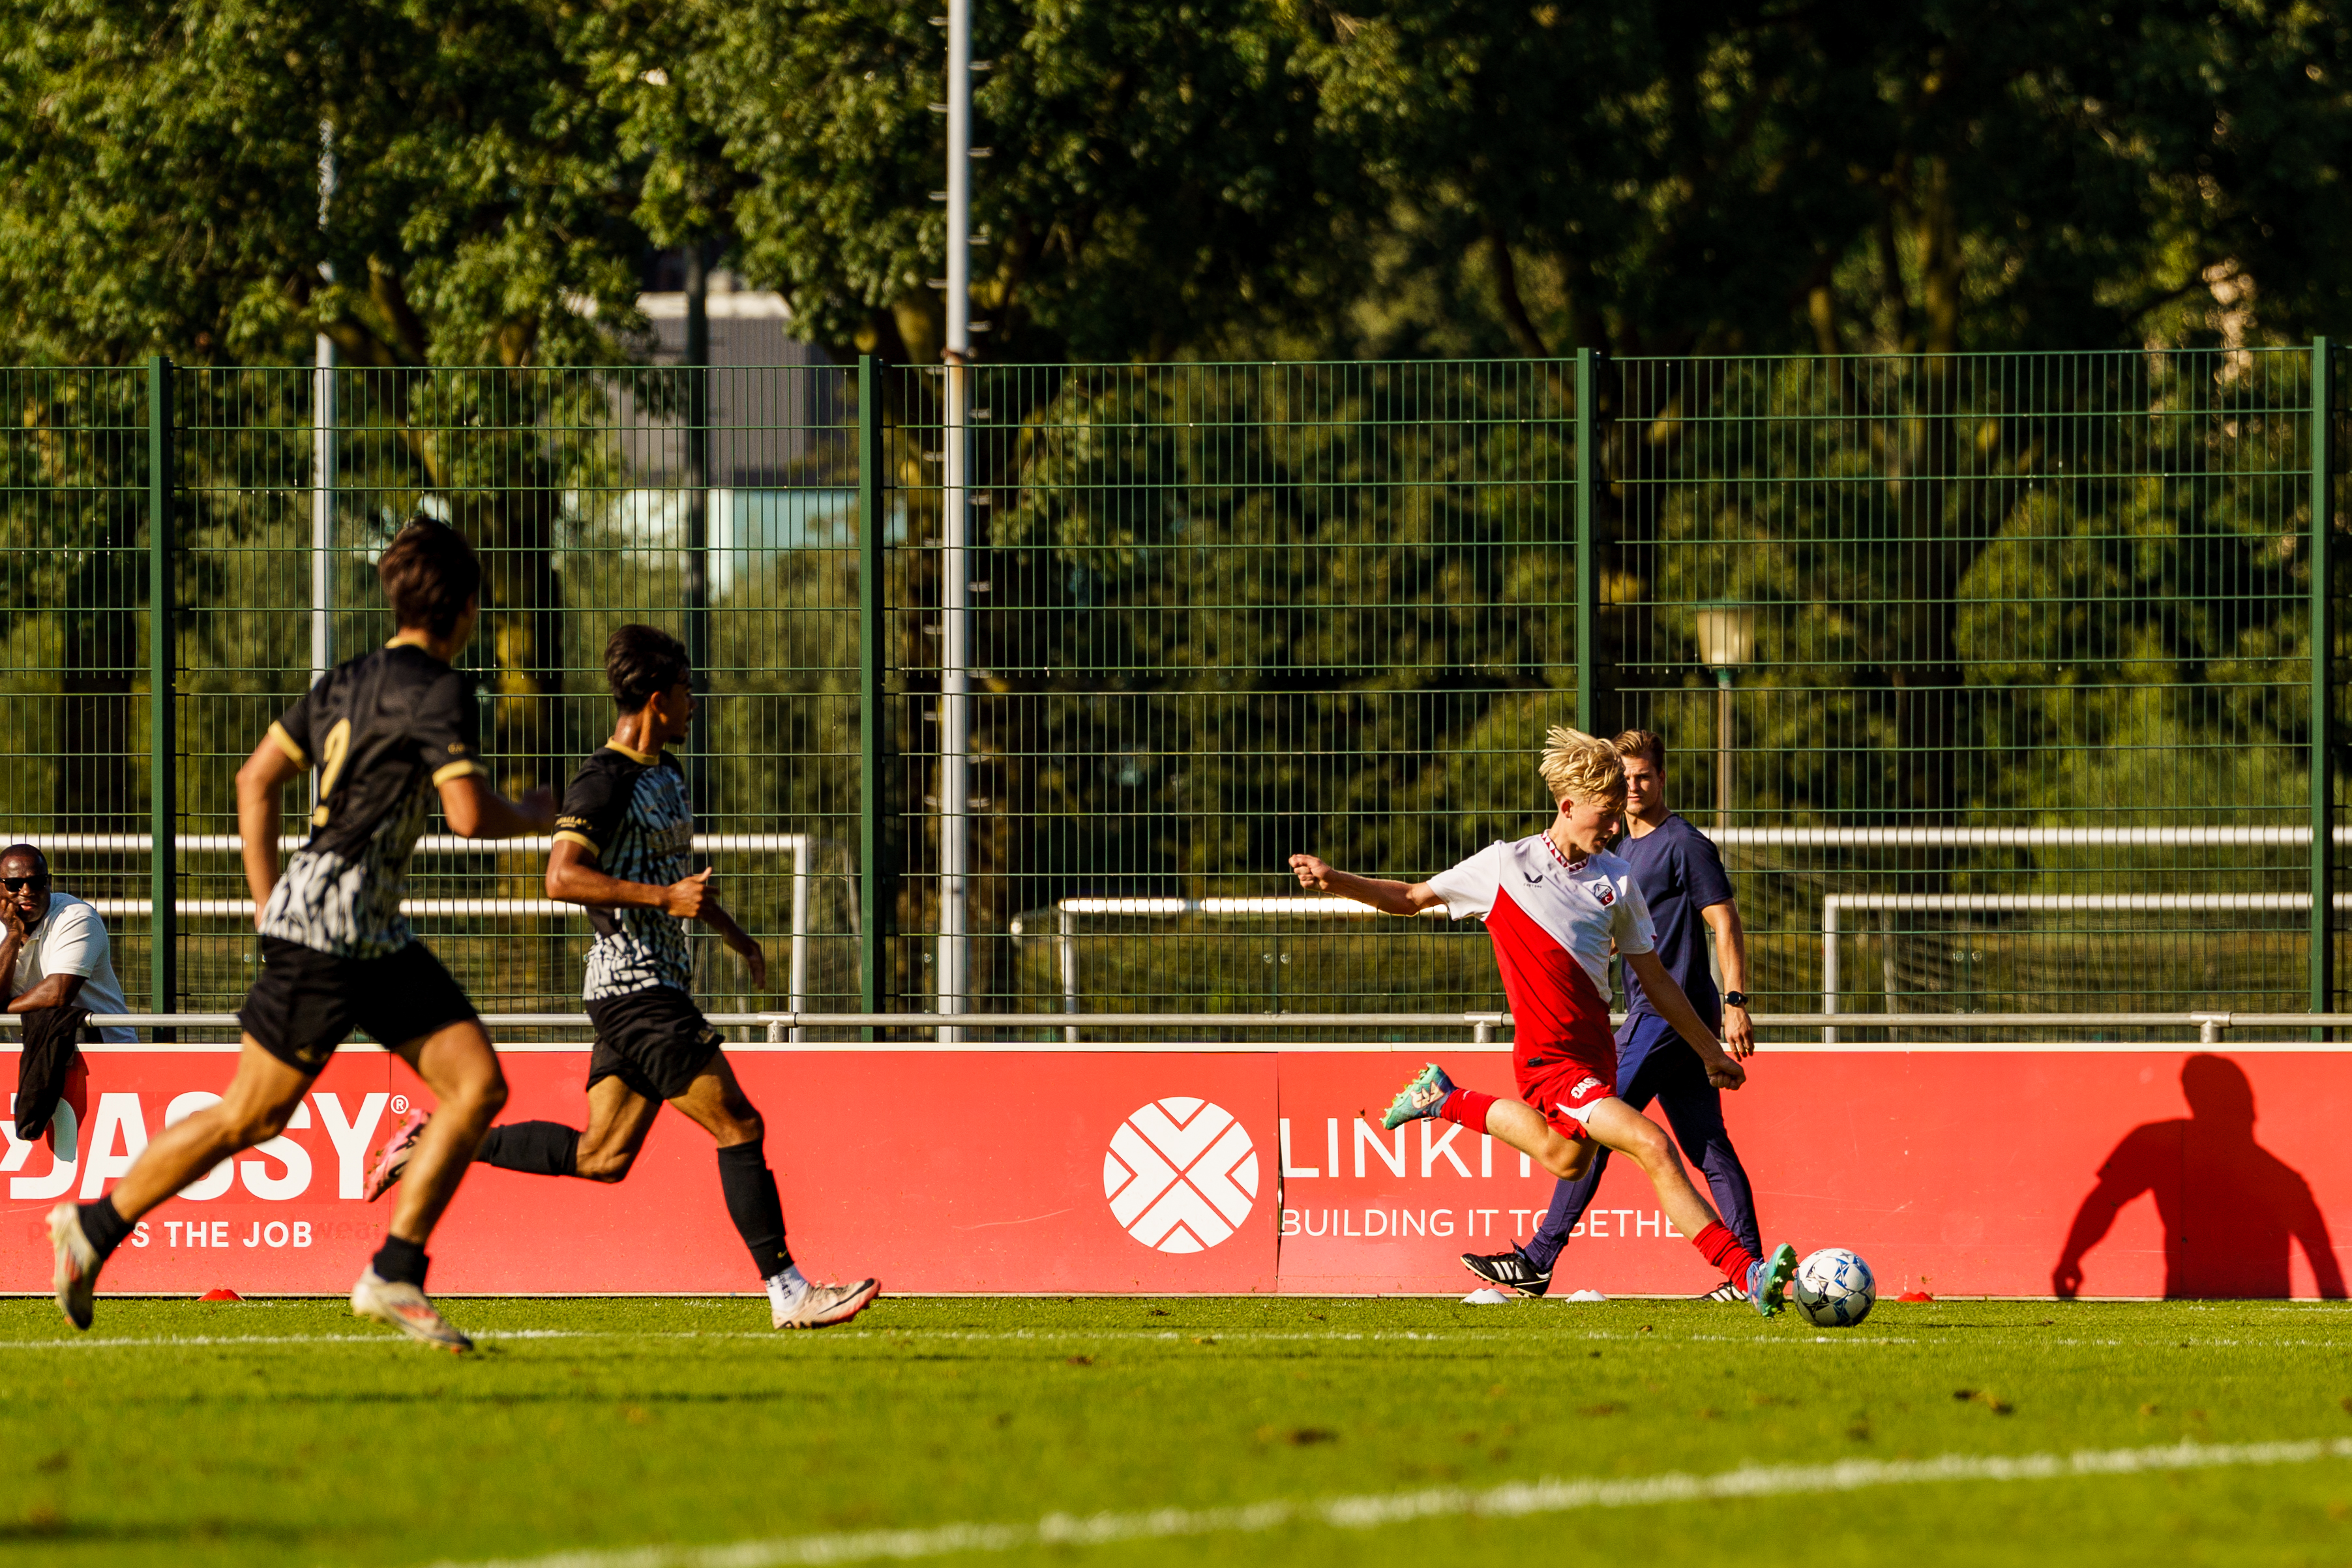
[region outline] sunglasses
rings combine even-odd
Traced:
[[[0,887],[12,894],[22,891],[28,883],[37,890],[48,887],[51,878],[46,873],[22,877],[0,877]]]

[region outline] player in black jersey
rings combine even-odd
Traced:
[[[238,1067],[222,1102],[163,1130],[110,1194],[89,1204],[62,1203],[49,1214],[58,1303],[78,1329],[90,1326],[97,1272],[142,1217],[234,1155],[277,1135],[343,1039],[356,1027],[409,1062],[439,1099],[440,1118],[410,1155],[411,1177],[380,1249],[352,1291],[352,1309],[453,1353],[472,1348],[425,1297],[425,1243],[508,1092],[492,1046],[463,990],[410,930],[399,904],[412,850],[436,797],[451,831],[466,838],[500,839],[546,831],[553,802],[545,789],[511,803],[490,787],[478,756],[477,713],[469,684],[449,665],[478,622],[479,566],[463,537],[436,521],[410,523],[384,551],[378,567],[400,631],[385,648],[335,667],[275,722],[237,775],[239,827],[265,963],[238,1016],[244,1030]],[[315,764],[320,772],[311,835],[280,873],[278,852],[282,787]]]
[[[588,961],[585,998],[597,1037],[589,1065],[589,1120],[585,1132],[548,1121],[491,1127],[476,1157],[500,1168],[613,1183],[625,1177],[665,1100],[715,1136],[723,1198],[770,1295],[772,1324],[779,1329],[819,1328],[850,1321],[879,1293],[873,1278],[845,1285],[810,1282],[791,1259],[776,1186],[764,1160],[762,1118],[744,1095],[711,1028],[690,998],[691,961],[682,922],[699,919],[749,962],[755,988],[765,988],[765,954],[725,911],[709,886],[709,870],[692,871],[692,814],[683,774],[664,747],[686,739],[694,706],[686,649],[672,636],[647,625],[617,628],[606,645],[605,669],[619,713],[614,736],[576,774],[563,799],[545,882],[549,897],[587,905],[596,936]],[[372,1199],[404,1176],[416,1136],[438,1120],[419,1112],[407,1118],[370,1171],[365,1194]]]

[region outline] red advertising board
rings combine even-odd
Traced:
[[[1379,1113],[1417,1059],[1388,1051],[1262,1051],[1025,1052],[987,1049],[869,1051],[751,1046],[730,1051],[762,1114],[797,1255],[822,1275],[878,1274],[894,1291],[1454,1293],[1470,1288],[1458,1254],[1498,1250],[1533,1229],[1553,1185],[1511,1149],[1441,1122],[1382,1131]],[[1923,1281],[1937,1294],[2047,1294],[2061,1264],[2075,1262],[2086,1295],[2339,1295],[2352,1158],[2332,1111],[2352,1090],[2352,1054],[2306,1051],[1768,1051],[1726,1108],[1769,1240],[1855,1248],[1890,1290]],[[320,1078],[282,1140],[243,1155],[152,1216],[110,1266],[106,1285],[122,1291],[334,1291],[349,1287],[388,1215],[356,1196],[365,1158],[421,1086],[383,1052],[346,1050]],[[613,1186],[477,1168],[433,1243],[436,1290],[525,1293],[750,1291],[757,1283],[727,1220],[708,1136],[677,1116],[662,1116],[628,1180]],[[92,1049],[89,1101],[68,1163],[8,1134],[1,1150],[0,1291],[43,1291],[48,1265],[40,1217],[58,1199],[103,1191],[150,1134],[221,1090],[235,1062],[225,1051]],[[1708,1268],[1666,1222],[1639,1170],[1618,1160],[1562,1260],[1555,1289],[1692,1294],[1714,1282]],[[510,1052],[509,1119],[583,1119],[583,1051]],[[1460,1082],[1507,1090],[1507,1056],[1454,1049],[1442,1053]]]

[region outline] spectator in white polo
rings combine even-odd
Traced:
[[[71,1005],[96,1014],[122,1014],[129,1010],[110,959],[110,940],[98,911],[85,900],[54,890],[44,853],[29,843],[16,843],[0,852],[0,971],[8,977],[8,1013],[22,1014],[47,1008]],[[125,1043],[136,1040],[132,1029],[110,1025],[95,1031],[97,1040]]]

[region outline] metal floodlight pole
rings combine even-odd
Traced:
[[[714,685],[711,674],[710,561],[711,510],[714,501],[708,299],[709,258],[705,239],[698,235],[685,247],[684,304],[685,317],[680,373],[684,376],[687,487],[683,558],[680,563],[680,594],[686,615],[686,645],[698,702],[686,747],[689,805],[698,821],[707,821],[714,809],[708,709]]]
[[[322,331],[316,336],[313,402],[311,612],[310,664],[310,683],[315,685],[331,666],[332,513],[335,481],[335,433],[337,422],[334,392],[336,352],[332,339]],[[319,223],[323,248],[336,181],[331,122],[321,122],[319,169]],[[322,258],[318,267],[322,282],[332,283],[334,276],[332,262]]]
[[[970,943],[968,932],[970,697],[969,694],[968,434],[970,397],[970,162],[971,120],[970,0],[949,0],[947,98],[948,109],[945,388],[942,510],[940,814],[940,912],[936,977],[937,1008],[943,1016],[968,1011]],[[945,1025],[938,1032],[942,1044],[961,1040],[961,1030]]]
[[[177,664],[175,601],[177,447],[174,398],[175,366],[160,354],[148,361],[148,569],[150,733],[150,1006],[157,1011],[175,1010],[179,1005],[176,833],[179,762],[176,723]]]

